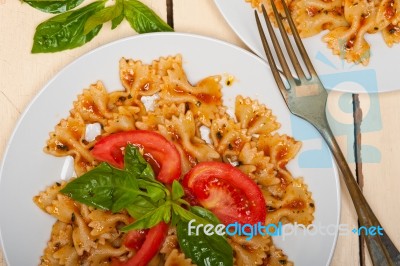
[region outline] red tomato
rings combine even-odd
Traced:
[[[123,150],[127,144],[133,144],[144,148],[145,155],[148,154],[146,158],[153,167],[158,165],[160,169],[154,169],[156,173],[158,172],[157,178],[160,182],[171,184],[175,179],[179,179],[181,172],[181,166],[180,155],[174,144],[170,142],[157,132],[142,130],[135,130],[131,131],[128,131],[116,133],[102,138],[97,142],[91,152],[95,159],[107,162],[116,167],[123,168],[124,159]]]
[[[112,265],[115,266],[146,266],[151,260],[159,251],[164,241],[168,231],[168,226],[165,222],[161,222],[149,230],[144,241],[142,245],[135,255],[128,260],[124,262],[119,261],[118,259],[114,259]]]
[[[132,230],[128,232],[126,236],[124,241],[124,245],[128,248],[132,250],[139,250],[143,244],[146,238],[146,236],[148,232],[148,230],[144,229],[140,230]]]
[[[238,169],[229,164],[218,162],[204,162],[198,164],[187,173],[183,180],[183,185],[191,195],[189,196],[195,196],[200,204],[211,211],[226,225],[237,222],[241,224],[255,224],[258,222],[264,223],[266,216],[266,205],[261,191],[257,184],[249,177]]]

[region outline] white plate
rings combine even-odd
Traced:
[[[332,54],[332,52],[321,39],[327,32],[326,31],[315,36],[303,39],[304,44],[311,60],[315,68],[326,88],[332,90],[355,93],[365,93],[386,92],[400,89],[400,80],[395,66],[400,60],[400,45],[394,45],[391,49],[386,45],[380,33],[376,34],[367,35],[366,38],[370,45],[371,49],[371,56],[369,64],[367,66],[351,64],[343,60],[338,56]],[[262,58],[266,58],[259,35],[254,15],[254,11],[249,3],[244,0],[214,0],[220,11],[230,26],[249,48]]]
[[[326,160],[319,163],[314,160],[307,166],[307,160],[300,162],[301,154],[290,164],[290,168],[295,176],[304,176],[316,202],[315,224],[337,226],[339,217],[339,189],[337,171],[333,166],[331,154],[325,148],[321,148],[322,139],[311,126],[291,116],[274,84],[267,65],[261,59],[242,49],[220,41],[194,35],[171,33],[141,35],[121,40],[101,47],[81,57],[66,67],[48,83],[32,102],[22,116],[12,137],[3,161],[0,184],[0,220],[1,236],[6,258],[10,266],[29,265],[36,265],[49,238],[54,219],[40,210],[32,201],[32,197],[49,185],[60,180],[60,173],[65,159],[47,155],[42,150],[50,132],[62,117],[66,117],[77,95],[90,84],[101,79],[108,89],[122,89],[119,79],[118,62],[121,57],[140,59],[147,63],[161,56],[175,55],[179,53],[183,56],[184,67],[191,82],[195,82],[204,77],[217,74],[232,74],[236,79],[232,86],[224,89],[225,104],[232,108],[234,104],[234,96],[239,94],[255,98],[271,107],[282,126],[281,133],[309,132],[315,141],[305,141],[301,151],[314,150],[319,153],[319,158],[325,156]],[[329,236],[319,235],[303,237],[291,237],[284,241],[277,239],[279,245],[297,265],[323,265],[328,264],[332,255],[337,236],[337,230]]]

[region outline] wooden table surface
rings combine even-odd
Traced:
[[[328,109],[332,117],[331,126],[340,145],[361,185],[367,199],[387,232],[400,249],[400,232],[397,222],[400,218],[400,209],[398,205],[400,198],[399,190],[400,186],[400,139],[398,135],[400,131],[400,89],[399,91],[375,95],[354,95],[337,92],[330,92],[328,102]],[[126,22],[112,32],[107,25],[91,42],[80,48],[55,54],[31,54],[32,39],[36,25],[48,18],[49,14],[42,13],[19,1],[13,0],[0,0],[0,139],[0,159],[2,159],[8,142],[18,119],[28,104],[40,89],[63,67],[81,55],[97,47],[115,40],[135,34]],[[200,34],[221,39],[246,48],[224,20],[212,0],[144,0],[143,2],[155,10],[165,21],[168,15],[172,18],[175,31]],[[335,266],[350,265],[372,265],[357,235],[348,236],[339,236],[335,252],[331,264]],[[357,223],[355,212],[343,182],[341,188],[342,193],[341,202],[342,206],[340,223],[356,227]],[[353,113],[343,109],[339,103],[345,101],[352,106]],[[6,265],[5,260],[0,250],[0,265]],[[173,9],[168,10],[167,5],[173,4]],[[0,215],[9,215],[2,212]]]

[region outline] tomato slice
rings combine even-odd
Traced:
[[[201,205],[211,211],[226,225],[237,222],[241,224],[255,224],[259,222],[265,223],[266,213],[266,205],[261,191],[257,184],[248,176],[236,168],[229,164],[218,162],[203,162],[198,164],[187,173],[183,180],[183,185],[188,193],[195,197]]]
[[[180,155],[174,144],[158,133],[153,131],[141,130],[134,130],[132,131],[128,131],[116,133],[102,138],[97,142],[91,152],[95,159],[107,162],[116,167],[123,168],[124,161],[123,150],[127,144],[137,145],[144,148],[145,156],[152,166],[159,166],[159,169],[155,168],[155,172],[158,172],[157,179],[162,182],[170,184],[181,176],[181,166]]]
[[[146,238],[148,231],[149,230],[143,229],[140,230],[132,230],[128,232],[126,236],[124,241],[124,245],[128,248],[135,251],[139,250],[142,246]]]
[[[128,260],[124,262],[119,261],[118,259],[114,259],[112,265],[115,266],[146,266],[151,260],[159,251],[164,241],[168,231],[168,226],[165,222],[161,222],[149,230],[142,245],[135,255]]]

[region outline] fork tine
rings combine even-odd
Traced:
[[[283,6],[285,11],[286,17],[288,19],[288,23],[295,40],[295,42],[299,50],[303,60],[309,72],[312,76],[317,76],[317,74],[313,66],[306,50],[300,37],[296,27],[294,23],[289,10],[286,4],[285,0],[281,0]]]
[[[278,26],[280,32],[286,48],[291,61],[300,81],[305,79],[305,75],[299,62],[291,44],[287,33],[286,30],[283,25],[282,20],[282,16],[278,13],[274,0],[271,0],[271,5],[277,22]],[[280,1],[284,2],[284,0]]]
[[[277,38],[273,29],[273,27],[265,9],[264,5],[262,5],[262,10],[263,16],[267,26],[267,28],[277,56],[282,68],[285,78],[288,80],[290,87],[289,89],[293,88],[295,85],[294,77],[293,77],[285,58]]]
[[[280,71],[278,69],[269,46],[263,29],[257,12],[256,10],[254,11],[257,25],[264,49],[265,52],[272,71],[273,76],[282,95],[286,103],[287,103],[288,99],[288,93],[286,88],[282,80],[280,75]]]

